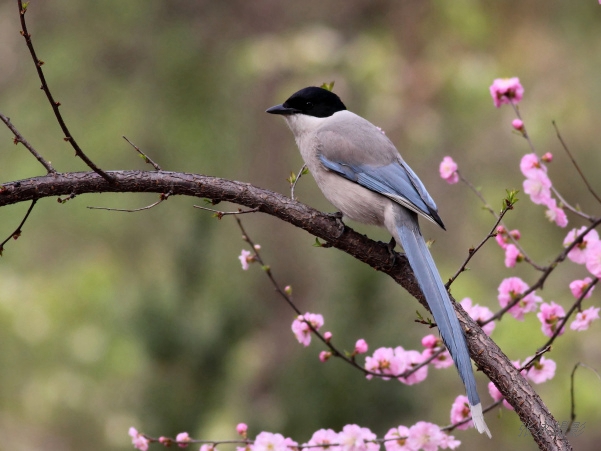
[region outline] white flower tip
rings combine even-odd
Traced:
[[[476,405],[470,405],[470,408],[473,422],[475,427],[479,433],[486,433],[490,439],[492,436],[487,426],[483,416],[482,407],[481,402]]]

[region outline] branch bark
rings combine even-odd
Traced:
[[[109,171],[111,183],[96,172],[59,173],[6,183],[0,186],[0,207],[8,205],[47,197],[106,192],[134,193],[141,192],[168,193],[235,203],[273,216],[301,228],[372,267],[390,276],[420,302],[427,309],[427,305],[406,258],[399,254],[394,265],[386,244],[374,241],[346,227],[341,231],[338,221],[330,216],[280,194],[256,187],[251,184],[203,175],[162,171]],[[453,300],[459,319],[465,329],[471,356],[479,368],[498,388],[519,416],[522,422],[529,430],[541,450],[572,450],[571,446],[558,423],[538,395],[500,349],[467,314],[460,305]]]

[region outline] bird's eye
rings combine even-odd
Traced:
[[[313,108],[313,106],[314,106],[312,102],[308,101],[306,103],[306,108],[309,109]]]

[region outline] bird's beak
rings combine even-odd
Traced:
[[[282,104],[271,107],[265,111],[268,112],[266,113],[283,115],[285,116],[292,115],[299,112],[299,111],[293,108],[286,107]]]

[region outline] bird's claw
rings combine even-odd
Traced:
[[[394,267],[396,263],[397,255],[397,253],[393,250],[396,246],[396,241],[394,237],[392,237],[389,243],[386,245],[390,256],[392,259],[391,267]]]
[[[327,217],[328,216],[335,219],[338,226],[338,229],[339,233],[336,238],[339,238],[344,232],[346,226],[342,220],[343,216],[343,213],[338,211],[339,212],[331,213],[327,213]]]

